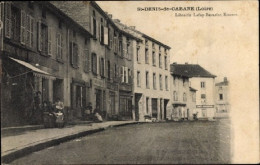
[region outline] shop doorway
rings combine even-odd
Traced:
[[[157,105],[158,107],[157,100],[156,98],[152,98],[152,117],[157,119],[158,112],[158,108]]]

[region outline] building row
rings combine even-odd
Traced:
[[[1,90],[1,121],[3,125],[25,124],[30,122],[30,117],[34,107],[34,97],[36,92],[41,91],[41,103],[45,101],[55,102],[58,98],[64,102],[65,108],[65,115],[68,120],[81,119],[83,110],[91,103],[93,108],[101,110],[101,115],[107,120],[134,120],[143,121],[148,117],[160,120],[170,120],[184,118],[190,119],[196,111],[200,117],[214,117],[214,96],[215,82],[214,78],[216,77],[198,65],[182,64],[170,64],[170,47],[151,37],[139,31],[133,26],[128,27],[117,19],[113,19],[112,15],[103,11],[95,1],[17,1],[10,1],[1,3],[1,63],[2,67]]]

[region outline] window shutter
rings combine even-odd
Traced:
[[[99,40],[101,44],[102,38],[102,23],[100,21],[99,25],[99,29],[98,27],[99,31]]]
[[[7,2],[5,4],[5,14],[4,12],[5,18],[5,37],[10,38],[11,38],[11,3]]]
[[[76,66],[79,67],[80,65],[79,60],[80,62],[81,51],[81,47],[80,46],[76,44],[76,51],[75,56],[76,62]]]
[[[121,66],[121,82],[124,82],[124,66]]]
[[[33,38],[34,30],[33,25],[34,27],[34,20],[32,16],[30,16],[30,44],[29,42],[30,47],[33,47]]]
[[[79,67],[79,55],[80,53],[79,48],[77,44],[73,44],[75,45],[75,49],[72,51],[74,51],[73,54],[75,55],[73,55],[75,59],[74,62],[75,66]]]
[[[125,67],[126,77],[126,83],[130,82],[128,80],[129,76],[128,78],[129,74],[128,71],[128,67]]]
[[[48,35],[48,55],[52,55],[52,28],[50,27],[48,27],[48,33],[47,31]]]
[[[62,57],[63,55],[63,45],[64,47],[63,42],[63,36],[61,32],[60,37],[60,42],[61,46],[60,51],[61,55],[60,53],[60,59],[64,58]]]
[[[96,38],[99,39],[99,35],[100,31],[99,27],[99,23],[96,19],[96,30],[97,28],[96,33]]]
[[[90,20],[91,24],[91,34],[94,35],[94,22],[93,24],[94,19],[92,15],[91,17],[91,22]]]
[[[109,36],[108,32],[108,28],[106,27],[104,27],[104,44],[107,45],[108,45],[108,41],[109,43],[108,38],[108,34]]]
[[[90,62],[89,64],[89,58],[88,49],[85,49],[84,52],[84,67],[85,65],[84,70],[85,72],[89,72],[89,66]]]
[[[25,11],[22,10],[21,13],[21,22],[20,26],[21,24],[20,31],[20,40],[21,44],[23,44],[24,46],[25,42],[25,38],[26,30],[25,26],[26,22],[26,15]],[[30,27],[30,25],[26,25],[29,27]]]
[[[70,52],[70,59],[72,66],[74,64],[73,57],[73,42],[70,42],[70,50],[69,48]]]
[[[41,51],[42,51],[42,47],[41,42],[42,41],[41,36],[41,22],[39,22],[37,23],[38,29],[38,50]]]
[[[108,31],[110,32],[109,36],[110,35],[109,39],[110,39],[109,43],[110,41],[110,45],[109,45],[112,50],[113,46],[113,36],[112,38],[113,34],[112,30]]]

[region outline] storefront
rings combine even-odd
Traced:
[[[49,101],[53,93],[52,88],[52,83],[56,78],[52,75],[38,68],[27,62],[13,58],[9,57],[8,58],[4,58],[3,63],[3,88],[5,89],[5,93],[2,97],[3,109],[2,116],[2,125],[15,125],[28,124],[32,123],[33,114],[37,114],[40,110],[35,108],[35,101],[36,93],[40,93],[39,98],[39,107],[45,99]]]

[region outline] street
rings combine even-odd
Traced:
[[[165,163],[170,164],[193,164],[230,163],[230,129],[229,122],[226,118],[221,120],[213,121],[200,121],[153,123],[138,124],[112,128],[106,130],[102,132],[97,133],[77,139],[33,153],[12,162],[11,164],[105,164],[161,164]]]

